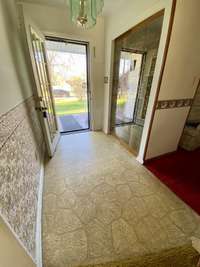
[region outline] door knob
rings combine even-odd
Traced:
[[[39,111],[43,112],[48,110],[48,108],[46,107],[37,107],[35,108],[38,112]]]

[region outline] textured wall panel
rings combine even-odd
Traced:
[[[38,188],[40,172],[42,151],[41,150],[43,139],[38,119],[34,107],[34,100],[32,97],[27,100],[0,117],[0,212],[10,225],[29,252],[35,259],[35,238],[36,220],[37,206]]]

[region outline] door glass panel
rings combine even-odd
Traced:
[[[116,117],[115,119],[116,125],[133,122],[134,117],[134,113],[135,107],[138,88],[139,83],[140,75],[143,59],[143,54],[129,51],[121,51],[120,55],[119,72],[119,78],[117,94]]]
[[[54,138],[57,131],[56,119],[54,113],[54,109],[52,101],[51,93],[50,82],[49,78],[47,74],[47,64],[45,59],[45,55],[44,44],[41,38],[31,29],[32,43],[33,50],[38,77],[39,82],[40,86],[40,91],[41,105],[43,109],[43,114],[46,119],[47,119],[47,123],[49,130],[51,140],[53,141]]]
[[[111,125],[111,131],[119,138],[129,146],[129,148],[137,154],[139,150],[143,129],[145,119],[152,85],[160,39],[162,28],[163,18],[163,14],[150,18],[136,27],[121,36],[115,40],[115,49],[114,62],[113,77],[112,100]]]

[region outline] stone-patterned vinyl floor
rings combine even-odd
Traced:
[[[136,256],[156,252],[190,243],[190,236],[200,236],[200,218],[145,168],[136,162],[135,158],[127,151],[112,137],[107,136],[102,133],[95,133],[90,132],[63,136],[58,147],[54,157],[46,164],[45,175],[43,220],[43,253],[44,267],[63,267],[94,264],[126,259]]]

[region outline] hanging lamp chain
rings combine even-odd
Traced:
[[[80,11],[79,15],[77,19],[77,22],[81,24],[81,26],[84,26],[88,21],[87,14],[85,14],[85,0],[80,0]]]

